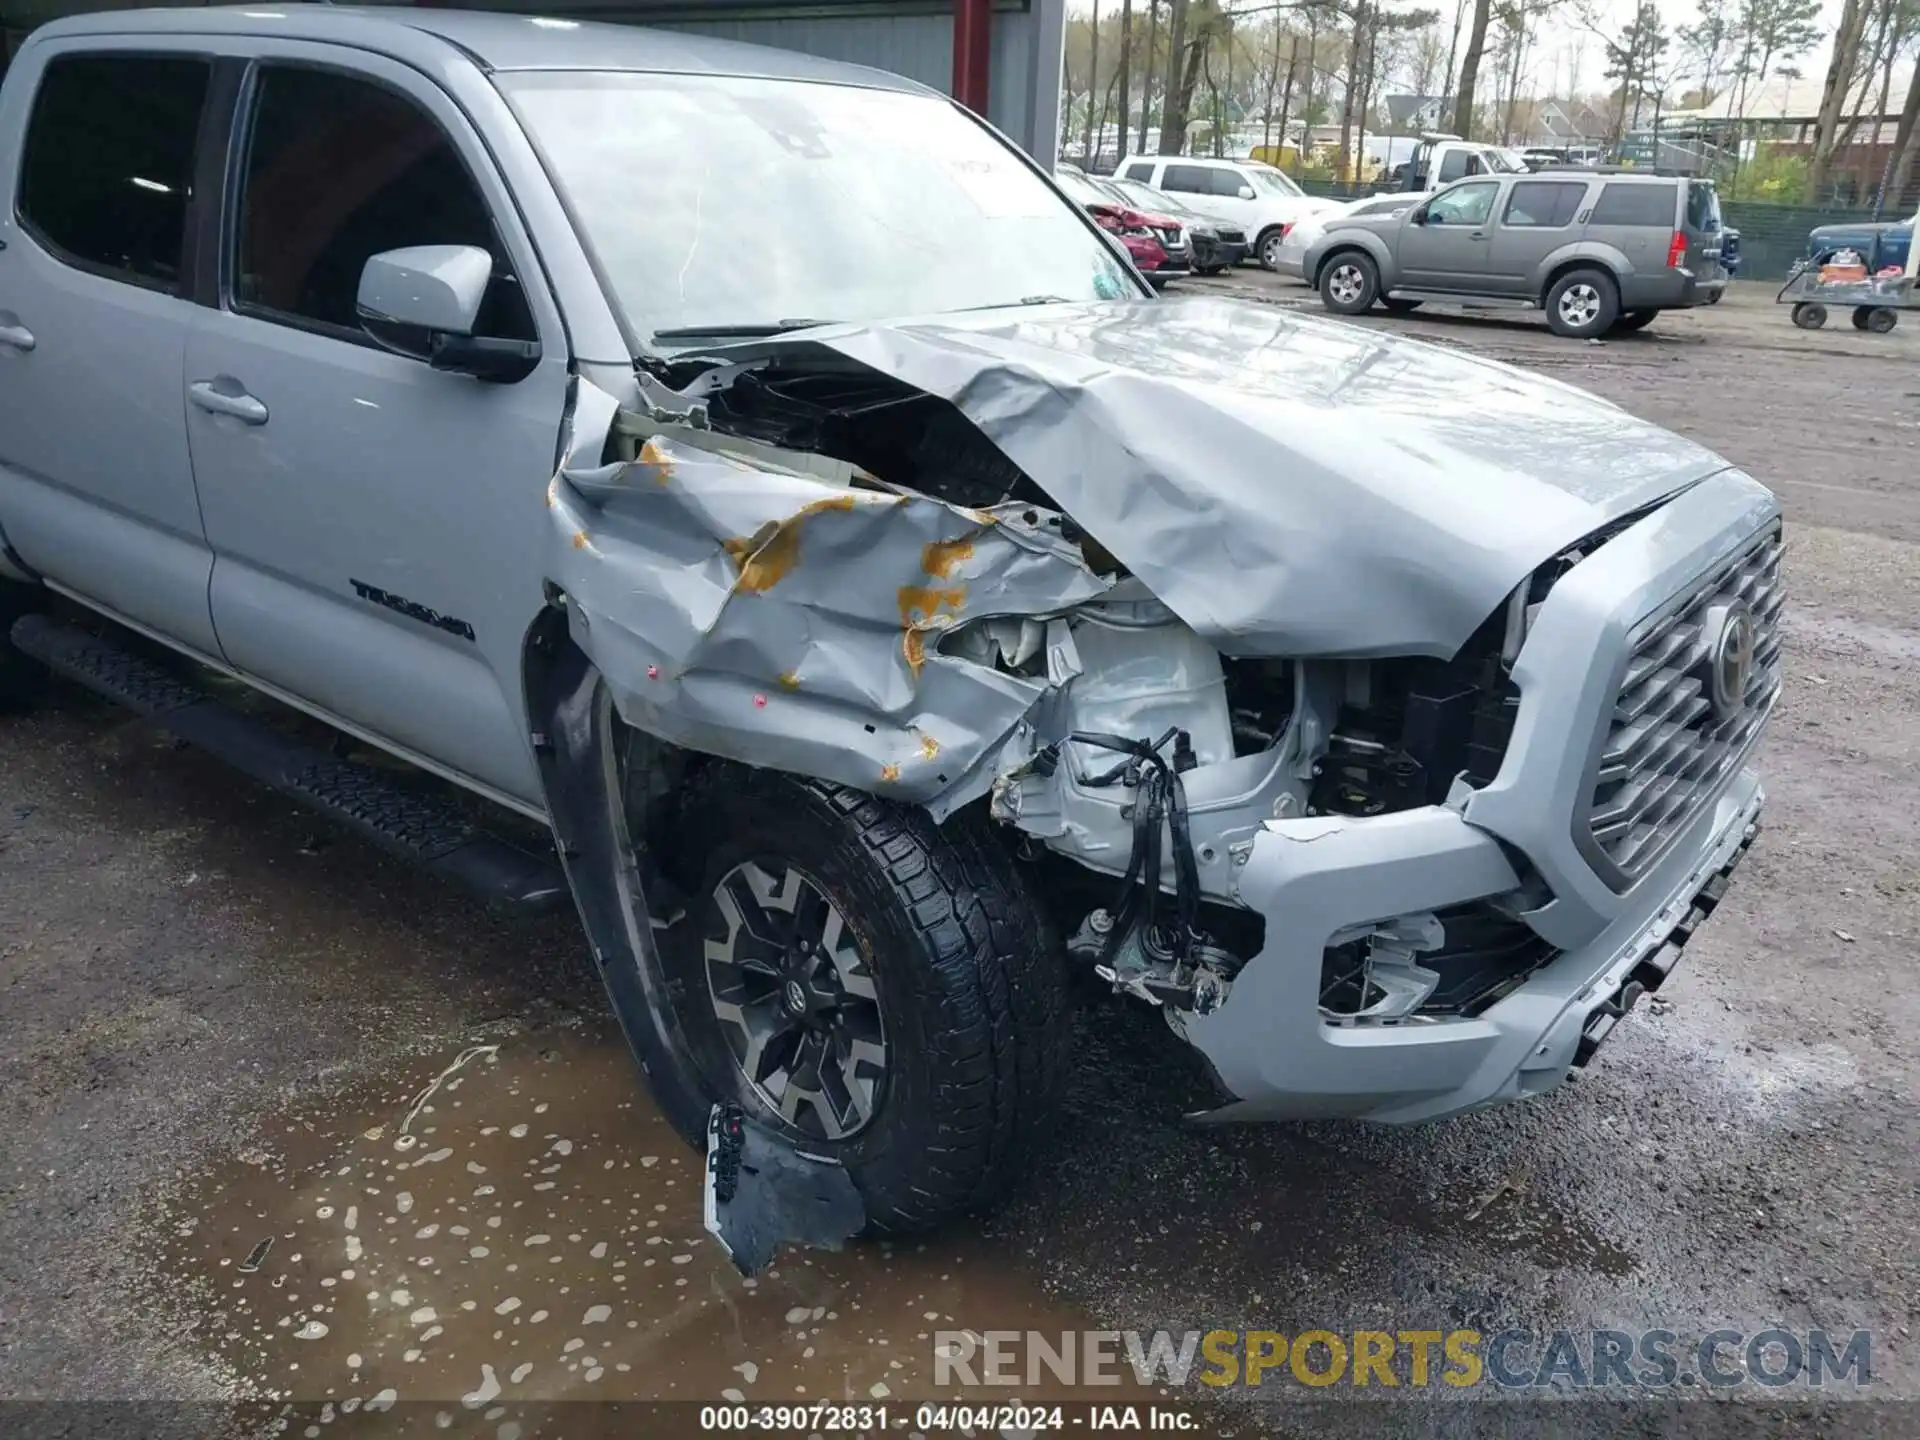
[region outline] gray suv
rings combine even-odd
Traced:
[[[1725,287],[1718,200],[1710,181],[1619,173],[1562,174],[1474,177],[1450,186],[1413,208],[1386,215],[1357,213],[1332,221],[1303,257],[1303,277],[1318,288],[1328,309],[1349,316],[1380,302],[1392,312],[1409,312],[1427,300],[1542,308],[1555,333],[1578,339],[1643,328],[1662,310],[1712,303]]]

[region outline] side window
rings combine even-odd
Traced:
[[[1673,183],[1646,184],[1610,183],[1605,186],[1590,216],[1590,224],[1644,226],[1671,229],[1675,226],[1677,198]]]
[[[1214,168],[1210,172],[1212,194],[1237,199],[1243,187],[1251,188],[1251,183],[1240,171],[1230,168]]]
[[[1510,227],[1562,228],[1570,224],[1581,207],[1587,189],[1583,182],[1520,182],[1515,184],[1503,217],[1503,223]]]
[[[1437,184],[1445,184],[1463,178],[1472,172],[1469,168],[1474,159],[1468,151],[1453,149],[1445,153],[1436,180]]]
[[[1485,223],[1489,217],[1499,189],[1497,180],[1461,185],[1438,196],[1428,204],[1427,220],[1430,225],[1475,225]]]
[[[1148,184],[1152,183],[1154,166],[1153,162],[1134,162],[1129,164],[1125,172],[1126,178]]]
[[[479,332],[504,339],[536,339],[532,319],[481,194],[454,147],[435,121],[410,101],[370,81],[318,69],[270,66],[260,73],[242,182],[232,293],[234,306],[361,338],[356,303],[360,276],[367,258],[382,251],[419,245],[470,245],[489,251],[495,275],[480,316]]]
[[[1211,174],[1207,167],[1169,164],[1166,169],[1165,178],[1160,188],[1171,191],[1201,194],[1212,193]]]
[[[79,55],[54,58],[47,66],[34,102],[23,153],[18,213],[31,234],[63,261],[114,278],[177,294],[182,289],[182,260],[198,130],[210,76],[209,62],[189,57]]]
[[[1687,227],[1697,233],[1715,233],[1721,228],[1721,215],[1716,192],[1712,185],[1701,181],[1692,181],[1687,183]]]

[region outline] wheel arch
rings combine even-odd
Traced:
[[[1554,253],[1542,264],[1534,297],[1538,305],[1544,310],[1548,294],[1559,281],[1574,270],[1583,269],[1599,270],[1613,282],[1617,296],[1623,291],[1623,277],[1632,269],[1624,257],[1606,247],[1590,247],[1577,243]]]
[[[1368,238],[1355,235],[1330,242],[1306,276],[1307,283],[1317,288],[1322,274],[1328,264],[1340,255],[1354,253],[1362,254],[1374,264],[1382,291],[1388,287],[1394,269],[1384,253],[1385,247],[1376,241],[1369,245]]]
[[[648,860],[646,835],[628,835],[615,804],[621,773],[615,746],[620,724],[600,671],[568,632],[565,595],[556,591],[529,629],[523,645],[522,682],[530,736],[555,842],[596,967],[626,1038],[668,1120],[691,1140],[705,1131],[708,1107],[700,1080],[676,1035],[678,1022],[667,998],[653,935],[652,914],[642,872]]]

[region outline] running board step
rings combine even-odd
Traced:
[[[240,772],[328,816],[396,854],[491,901],[521,911],[544,912],[560,907],[570,895],[556,855],[535,853],[481,830],[450,804],[406,790],[374,768],[338,758],[282,734],[270,724],[225,705],[214,696],[145,659],[96,636],[36,613],[18,618],[10,632],[13,645],[57,673],[145,717],[178,738],[230,764]]]

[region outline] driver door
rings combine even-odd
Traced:
[[[1415,211],[1406,218],[1400,231],[1398,257],[1401,284],[1406,288],[1474,293],[1486,289],[1490,262],[1490,221],[1502,182],[1495,180],[1470,180],[1439,193],[1424,206],[1424,223],[1415,223],[1421,212]]]
[[[186,410],[191,459],[213,559],[210,611],[224,654],[235,668],[267,689],[442,772],[510,800],[536,804],[540,793],[519,702],[519,647],[540,605],[545,486],[553,471],[567,395],[567,349],[559,318],[508,196],[482,144],[453,102],[424,76],[374,56],[299,42],[269,43],[254,60],[230,178],[219,309],[204,310],[186,342]],[[540,341],[542,361],[517,384],[488,384],[386,351],[359,329],[355,301],[364,261],[378,251],[423,244],[475,244],[494,255],[494,276],[478,328],[487,335]]]

